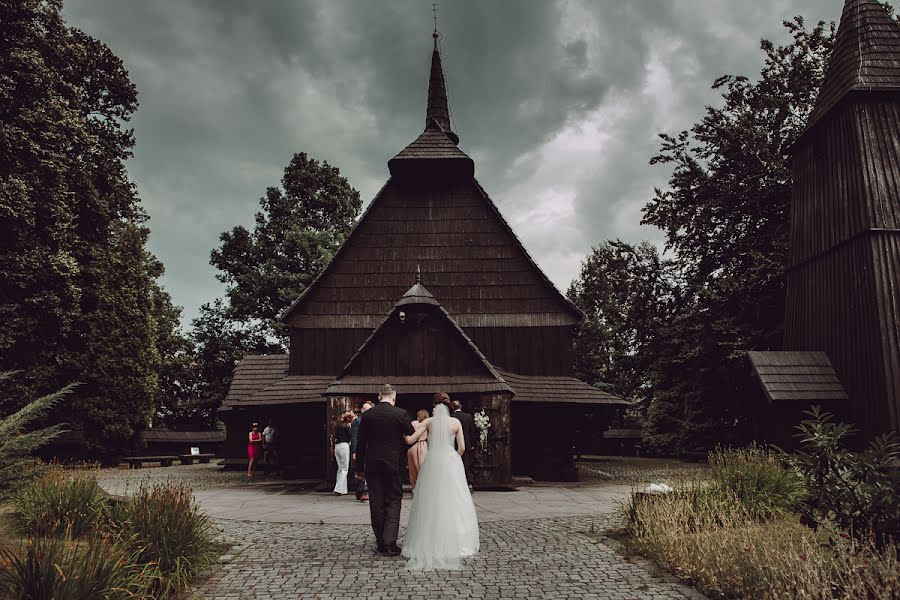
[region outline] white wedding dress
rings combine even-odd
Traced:
[[[405,568],[414,570],[461,569],[461,559],[476,554],[479,549],[479,531],[474,503],[468,487],[463,463],[459,454],[454,448],[449,411],[442,403],[435,407],[428,434],[428,451],[419,473],[401,555],[409,559]]]

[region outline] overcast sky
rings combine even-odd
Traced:
[[[250,225],[266,186],[276,185],[293,153],[302,151],[338,166],[367,204],[388,177],[386,162],[423,130],[432,27],[430,1],[332,0],[67,0],[64,8],[69,23],[104,41],[123,60],[139,92],[140,107],[132,122],[138,143],[128,167],[151,219],[150,249],[166,264],[165,286],[185,309],[185,325],[201,305],[223,295],[208,259],[220,233],[239,224]],[[438,21],[452,113],[461,148],[476,160],[476,175],[547,275],[565,292],[591,246],[609,238],[661,241],[660,231],[640,225],[641,208],[670,175],[665,167],[647,164],[658,146],[656,134],[687,129],[702,116],[704,105],[720,101],[710,85],[719,74],[758,75],[763,61],[759,38],[788,42],[781,21],[802,14],[808,22],[839,19],[843,0],[507,0],[457,0],[439,5]]]

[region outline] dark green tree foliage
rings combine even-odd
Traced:
[[[280,187],[269,187],[260,202],[261,210],[257,212],[253,232],[239,226],[220,235],[222,245],[211,252],[211,264],[221,271],[217,276],[227,287],[227,303],[220,301],[202,306],[200,316],[192,322],[191,340],[195,344],[198,373],[194,398],[181,411],[181,420],[212,424],[217,409],[226,395],[234,366],[245,354],[282,353],[286,351],[286,330],[276,319],[313,281],[327,265],[352,228],[361,208],[360,194],[353,189],[337,168],[298,152],[285,169]]]
[[[334,253],[350,231],[361,208],[360,194],[353,189],[337,168],[308,157],[305,153],[297,153],[285,169],[280,187],[269,187],[260,202],[261,209],[256,215],[253,233],[240,225],[221,235],[222,245],[211,253],[211,264],[221,271],[217,277],[228,286],[228,316],[237,321],[263,320],[270,324],[273,333],[281,334],[281,328],[275,325],[276,317],[306,289],[330,261]]]
[[[667,190],[657,190],[655,198],[644,208],[644,223],[659,226],[666,234],[667,247],[679,265],[683,286],[677,294],[672,317],[657,332],[650,373],[654,394],[647,410],[646,441],[660,452],[699,450],[740,436],[748,422],[753,384],[748,378],[745,354],[747,350],[780,349],[782,341],[785,300],[784,270],[788,251],[789,211],[792,182],[790,150],[804,126],[823,78],[834,35],[834,27],[820,23],[808,30],[801,18],[784,23],[793,39],[789,45],[777,46],[764,39],[760,46],[767,57],[758,82],[739,76],[723,76],[713,86],[724,91],[722,108],[708,107],[706,116],[690,130],[674,136],[663,134],[661,151],[650,163],[672,166],[673,172]]]
[[[154,344],[157,335],[153,309],[154,284],[144,248],[148,233],[143,223],[146,219],[124,165],[134,143],[132,131],[123,127],[137,106],[136,92],[121,61],[105,45],[63,22],[59,0],[1,0],[0,13],[4,36],[0,36],[0,91],[0,280],[4,280],[0,298],[0,364],[28,372],[13,397],[33,397],[71,381],[81,381],[70,408],[57,415],[84,432],[95,457],[110,456],[128,446],[136,431],[144,427],[157,401],[158,352]]]
[[[190,339],[195,348],[195,383],[189,401],[179,405],[173,420],[182,428],[214,428],[216,420],[216,412],[227,393],[235,365],[246,354],[282,353],[282,347],[268,336],[269,330],[263,321],[238,322],[231,318],[225,305],[220,299],[211,304],[205,304],[201,307],[199,316],[193,320]]]
[[[647,374],[655,334],[668,317],[669,305],[677,285],[675,265],[669,260],[663,259],[654,246],[646,242],[636,246],[618,240],[605,242],[594,247],[591,254],[583,261],[580,273],[568,290],[568,296],[588,317],[580,324],[575,341],[575,366],[577,377],[594,385],[605,387],[624,398],[644,404],[650,399]]]

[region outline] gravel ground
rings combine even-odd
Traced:
[[[703,478],[709,473],[709,466],[704,463],[689,462],[675,459],[653,458],[619,457],[598,457],[594,459],[577,461],[578,476],[580,482],[603,481],[637,484],[660,483],[670,483],[698,477]]]
[[[98,473],[98,482],[104,490],[112,494],[123,495],[129,490],[137,489],[142,484],[150,484],[166,481],[182,483],[196,490],[225,488],[246,485],[247,481],[245,472],[240,470],[224,471],[219,465],[211,464],[184,465],[176,464],[170,467],[146,467],[139,469],[128,469],[124,466],[100,469]],[[265,481],[266,478],[260,475],[257,479]]]
[[[171,467],[146,466],[141,469],[130,470],[123,466],[100,469],[98,473],[98,481],[105,490],[114,494],[122,494],[131,489],[135,489],[143,483],[153,483],[161,481],[173,481],[186,484],[195,490],[218,489],[246,485],[248,480],[242,470],[224,471],[217,464],[193,465],[188,466],[175,464]],[[695,477],[703,477],[708,471],[708,465],[671,459],[620,457],[602,457],[577,462],[579,482],[600,482],[605,481],[617,483],[645,484],[654,482],[667,483]],[[254,478],[254,482],[267,481],[266,477],[259,473]],[[282,481],[274,477],[273,481]]]

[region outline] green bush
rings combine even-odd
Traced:
[[[792,459],[793,465],[803,480],[806,491],[799,508],[807,523],[815,528],[836,526],[838,533],[847,532],[861,540],[873,540],[882,546],[900,538],[900,468],[900,441],[894,433],[876,437],[864,452],[852,452],[845,447],[846,439],[856,431],[848,424],[833,422],[831,414],[815,407],[807,413],[811,418],[798,425],[801,449]]]
[[[718,448],[709,454],[709,462],[714,483],[720,490],[732,494],[743,506],[751,517],[757,519],[767,519],[775,515],[788,513],[794,510],[803,495],[802,481],[792,470],[785,468],[781,455],[771,450],[753,444],[749,447],[738,449]]]
[[[185,588],[192,578],[215,561],[218,549],[214,540],[215,531],[207,516],[201,513],[189,488],[173,483],[164,483],[150,488],[142,487],[134,496],[112,506],[107,519],[108,530],[122,547],[133,553],[137,563],[152,565],[156,573],[152,589],[161,598]]]
[[[94,529],[106,506],[106,496],[97,484],[95,473],[91,471],[67,470],[54,465],[41,477],[24,486],[14,498],[15,520],[22,531],[31,536],[63,536],[80,537]]]
[[[58,538],[36,538],[27,542],[19,552],[14,553],[7,549],[0,549],[0,596],[18,600],[65,600],[147,598],[149,578],[146,567],[140,566],[121,548],[98,539],[82,542]]]

